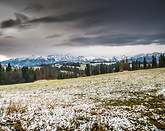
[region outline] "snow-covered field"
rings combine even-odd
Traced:
[[[32,83],[3,86],[0,86],[0,130],[10,130],[14,129],[21,130],[41,130],[45,131],[60,130],[96,130],[118,130],[165,130],[165,67],[160,69],[156,69],[115,73],[114,73],[89,77],[73,79],[61,80],[39,81]]]

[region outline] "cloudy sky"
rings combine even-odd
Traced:
[[[3,56],[9,58],[36,55],[62,54],[81,55],[108,56],[129,55],[133,55],[141,53],[165,52],[165,0],[0,0],[0,60]]]

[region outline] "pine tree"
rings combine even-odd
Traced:
[[[108,73],[107,69],[107,65],[105,65],[105,73]]]
[[[36,71],[31,67],[28,71],[29,76],[29,80],[30,82],[34,82],[36,79]]]
[[[85,74],[88,76],[90,76],[90,65],[88,64],[86,64]]]
[[[162,54],[160,54],[159,59],[159,67],[162,67]]]
[[[12,71],[12,69],[10,63],[8,63],[8,67],[6,68],[6,72],[8,72]]]
[[[112,73],[112,65],[109,65],[109,73]]]
[[[104,71],[103,67],[104,69],[103,64],[100,64],[100,74],[103,74],[103,69]]]
[[[100,74],[105,74],[106,72],[106,68],[104,64],[101,64],[100,67]]]
[[[138,69],[142,68],[141,67],[141,62],[139,60],[138,65]]]
[[[163,53],[163,57],[164,61],[163,59],[164,66],[165,68],[165,57]]]
[[[145,57],[144,56],[143,67],[145,70],[146,68],[147,62]]]
[[[136,68],[136,62],[134,61],[132,61],[132,70],[135,70]]]
[[[2,83],[2,66],[0,62],[0,86]]]
[[[115,72],[119,72],[119,62],[118,62],[116,63],[115,64]]]
[[[165,67],[165,57],[163,53],[162,56],[162,67]]]
[[[26,82],[30,82],[29,73],[28,67],[27,66],[23,66],[25,67],[22,67],[22,77],[25,81]]]
[[[4,71],[3,73],[3,68],[0,62],[0,85],[3,85],[4,83],[3,79],[3,75]]]
[[[152,56],[152,68],[156,68],[157,66],[156,60],[156,56]]]
[[[136,61],[135,64],[136,62],[135,69],[136,70],[138,70],[139,69],[139,65],[137,59]]]
[[[94,68],[93,74],[96,75],[100,74],[99,73],[99,66],[97,64]]]
[[[77,70],[75,65],[74,68],[74,78],[77,78]]]
[[[164,54],[161,54],[159,58],[159,67],[165,67],[165,58]]]

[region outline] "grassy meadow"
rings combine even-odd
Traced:
[[[114,130],[118,131],[121,130],[165,130],[165,68],[156,68],[158,69],[153,69],[133,71],[129,71],[86,77],[72,79],[58,80],[47,80],[37,81],[33,83],[20,84],[0,86],[0,130],[13,130],[13,129],[22,131],[25,130],[41,130],[45,131],[60,130],[87,130],[91,131]]]

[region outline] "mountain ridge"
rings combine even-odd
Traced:
[[[152,57],[153,55],[156,56],[157,60],[158,61],[160,54],[163,54],[158,52],[152,52],[154,53],[140,54],[132,56],[124,56],[126,55],[109,57],[103,56],[99,57],[93,56],[73,56],[69,54],[65,55],[57,54],[45,56],[37,56],[33,55],[29,57],[25,57],[15,58],[3,61],[0,63],[4,66],[7,66],[9,62],[12,66],[38,66],[42,64],[48,64],[52,65],[56,64],[71,63],[78,63],[76,62],[82,63],[99,62],[115,62],[123,60],[128,59],[128,61],[134,61],[139,60],[137,61],[143,62],[144,57],[146,58],[147,62],[151,62],[152,61]]]

